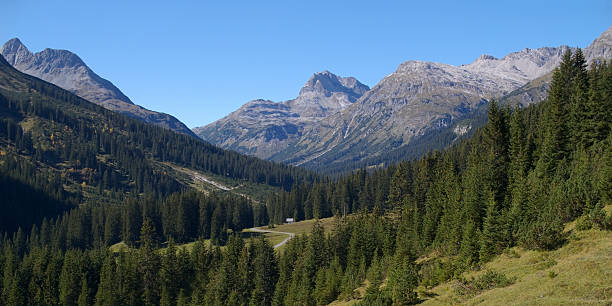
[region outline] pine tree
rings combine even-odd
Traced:
[[[458,257],[459,265],[462,269],[466,269],[470,268],[474,265],[479,261],[479,253],[480,247],[479,242],[480,234],[476,226],[474,221],[469,217],[463,229],[463,235]]]
[[[277,259],[274,250],[267,240],[262,236],[255,241],[255,249],[254,247],[255,256],[253,264],[254,276],[253,282],[254,286],[250,301],[250,305],[272,305],[272,301],[275,287],[278,277]]]
[[[412,187],[412,168],[408,162],[403,162],[398,165],[392,178],[389,193],[389,199],[388,197],[389,205],[387,206],[391,207],[400,205],[405,197],[411,195]]]
[[[80,306],[87,306],[92,305],[91,296],[91,291],[87,282],[87,278],[83,276],[81,283],[81,290],[78,298],[77,303]]]
[[[83,274],[80,257],[82,256],[79,251],[71,250],[65,253],[63,265],[59,281],[60,301],[63,305],[77,305],[77,301],[79,296],[82,283],[81,279]]]
[[[455,255],[459,249],[462,234],[461,230],[462,226],[461,221],[461,190],[459,178],[456,172],[456,167],[449,157],[445,157],[440,185],[440,204],[443,210],[437,229],[435,244],[438,249],[442,250],[443,254]]]
[[[180,274],[177,257],[176,258],[177,250],[173,241],[171,238],[162,258],[160,274],[162,291],[161,298],[161,305],[175,305],[178,294],[180,282],[179,283]]]
[[[115,305],[119,304],[117,286],[117,284],[114,276],[116,267],[115,260],[112,254],[107,254],[104,259],[103,265],[102,265],[100,273],[100,284],[99,282],[95,298],[95,303],[97,306],[108,305]]]
[[[509,158],[508,154],[509,144],[509,129],[507,121],[507,110],[500,108],[498,104],[494,100],[489,104],[488,122],[485,129],[485,133],[484,142],[487,150],[486,157],[487,168],[486,179],[489,185],[489,188],[493,191],[495,199],[500,205],[504,206],[505,196],[508,183],[508,170]]]
[[[569,102],[570,120],[571,142],[574,147],[588,147],[591,143],[589,132],[593,114],[589,111],[589,82],[586,61],[581,50],[579,49],[573,54],[572,61],[574,74],[573,81],[573,86]]]
[[[139,252],[139,261],[142,278],[142,283],[143,289],[142,298],[145,305],[155,305],[159,304],[160,296],[160,284],[158,276],[160,265],[160,259],[155,249],[156,243],[155,238],[156,234],[151,220],[147,218],[143,223],[140,234],[140,238],[141,246]]]
[[[231,235],[228,240],[222,261],[217,271],[213,289],[214,299],[217,304],[229,303],[233,297],[235,303],[238,301],[238,297],[234,291],[236,288],[240,288],[241,284],[239,284],[240,279],[239,275],[238,266],[242,253],[243,255],[244,242],[241,238],[235,235]]]
[[[568,125],[569,119],[569,104],[574,86],[574,73],[575,71],[571,51],[568,50],[564,55],[560,66],[554,70],[553,77],[548,98],[544,105],[543,125],[541,131],[543,141],[540,147],[539,157],[537,168],[538,176],[542,178],[551,178],[554,174],[556,169],[557,163],[568,156],[570,139],[570,134]]]
[[[527,173],[529,169],[529,155],[527,141],[526,128],[523,119],[523,112],[517,107],[512,113],[510,125],[510,148],[509,146],[510,161],[508,179],[509,183],[508,190],[510,206],[508,213],[510,223],[508,224],[509,230],[515,240],[520,225],[521,215],[525,212],[526,208],[528,190],[526,186]]]
[[[395,256],[393,265],[390,270],[389,274],[389,278],[387,286],[387,290],[390,290],[393,304],[400,305],[416,304],[418,300],[417,294],[415,290],[418,284],[418,280],[417,269],[411,258],[399,254]]]
[[[480,243],[480,261],[485,262],[489,261],[494,256],[500,253],[503,248],[504,234],[502,224],[501,215],[499,211],[499,207],[495,199],[495,194],[491,190],[489,197],[489,202],[486,216],[484,220]]]

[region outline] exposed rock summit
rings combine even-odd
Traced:
[[[301,89],[296,99],[280,102],[275,102],[267,100],[254,100],[247,103],[237,110],[226,117],[204,127],[195,128],[194,131],[205,140],[223,147],[254,155],[263,158],[267,158],[285,149],[296,142],[302,134],[303,130],[318,122],[322,119],[339,112],[358,100],[370,88],[351,77],[340,77],[328,71],[323,71],[312,76]]]
[[[194,136],[193,132],[177,119],[170,115],[149,110],[135,104],[115,86],[109,81],[100,77],[83,62],[80,57],[70,51],[47,48],[40,52],[32,53],[27,48],[17,37],[6,42],[0,49],[0,52],[11,66],[22,72],[36,77],[70,91],[87,100],[102,106],[110,110],[115,111],[182,133]]]

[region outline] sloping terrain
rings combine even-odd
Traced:
[[[425,300],[423,305],[446,305],[450,304],[483,305],[605,305],[612,303],[612,247],[612,231],[589,230],[572,234],[568,243],[559,249],[552,251],[529,251],[517,248],[511,250],[485,265],[483,271],[468,273],[464,277],[477,277],[489,270],[496,271],[516,280],[512,285],[485,291],[472,297],[465,297],[455,292],[456,283],[452,282],[444,284],[434,288],[430,291],[430,297]]]
[[[483,110],[492,98],[525,105],[539,102],[546,96],[552,71],[560,62],[564,54],[573,48],[562,46],[533,49],[528,48],[507,55],[500,59],[485,54],[470,64],[458,66],[430,62],[408,61],[401,64],[396,71],[387,76],[353,103],[310,124],[299,126],[276,124],[274,129],[253,133],[253,129],[242,122],[250,121],[262,124],[269,119],[248,110],[260,105],[278,108],[277,113],[289,118],[300,116],[280,104],[262,100],[250,102],[224,119],[197,130],[207,140],[223,147],[281,162],[329,172],[342,172],[362,167],[384,165],[406,158],[417,157],[430,150],[444,148],[482,124]],[[610,28],[583,51],[588,64],[597,59],[609,59],[612,55],[612,28]],[[264,154],[260,149],[267,135],[270,144]],[[216,132],[217,137],[208,137]]]
[[[66,50],[48,49],[35,53],[30,52],[16,37],[5,43],[0,49],[0,53],[10,65],[22,72],[39,78],[74,93],[80,97],[109,109],[138,119],[153,124],[188,135],[195,136],[192,131],[176,118],[168,114],[152,111],[135,104],[115,86],[109,81],[100,77],[94,72],[75,54]]]
[[[595,229],[584,231],[575,231],[573,222],[567,225],[569,238],[567,243],[558,249],[551,251],[537,251],[527,250],[517,247],[507,250],[477,271],[463,273],[460,277],[469,280],[477,279],[488,273],[494,272],[498,275],[502,275],[512,282],[509,285],[482,291],[469,292],[455,279],[432,288],[418,287],[420,305],[609,305],[612,301],[612,254],[612,232]],[[335,301],[329,305],[355,305],[361,301],[369,284],[367,279],[354,293],[362,298]],[[385,281],[381,286],[386,286]]]
[[[0,173],[12,180],[17,180],[52,197],[47,201],[56,207],[56,201],[66,206],[72,206],[88,202],[97,204],[117,203],[123,199],[140,195],[153,196],[164,196],[177,191],[195,187],[199,180],[193,176],[185,177],[184,171],[196,172],[209,178],[206,189],[224,191],[219,186],[236,185],[231,191],[261,199],[269,192],[279,188],[290,188],[294,182],[312,179],[312,174],[292,167],[281,165],[217,148],[194,137],[180,134],[127,117],[105,109],[56,86],[16,70],[0,57]],[[28,202],[28,197],[22,197],[25,205],[17,205],[15,209],[26,211],[39,204]],[[58,209],[40,209],[39,219]],[[15,220],[15,224],[28,227],[32,218],[24,218],[28,221]],[[182,172],[173,170],[168,164],[187,169]],[[13,210],[14,216],[20,216],[22,212]]]
[[[275,102],[267,100],[252,100],[233,113],[206,126],[195,128],[194,132],[203,139],[219,146],[263,158],[268,158],[294,144],[299,140],[304,130],[316,124],[323,119],[341,111],[353,103],[370,88],[351,77],[340,77],[326,71],[313,75],[300,91],[297,99],[281,102]]]
[[[419,143],[419,138],[428,137],[439,143],[440,138],[432,137],[440,131],[444,134],[448,127],[456,128],[455,123],[475,116],[474,111],[485,105],[492,99],[501,99],[510,94],[509,99],[525,105],[541,101],[547,91],[551,72],[560,62],[564,53],[572,48],[563,46],[556,48],[525,49],[519,52],[511,53],[500,59],[485,54],[469,65],[455,66],[437,63],[410,61],[401,64],[397,70],[382,80],[355,103],[338,114],[327,118],[311,129],[307,130],[296,145],[271,157],[271,159],[315,169],[334,169],[343,164],[362,166],[364,160],[393,160],[386,157],[389,153],[398,155],[396,150]],[[588,64],[597,59],[609,59],[612,55],[612,27],[604,32],[583,51]],[[425,146],[431,149],[439,147],[436,143],[425,142]],[[465,129],[468,125],[463,125],[459,130]]]

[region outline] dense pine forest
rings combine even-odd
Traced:
[[[179,134],[123,116],[91,103],[55,86],[17,71],[0,56],[0,189],[3,195],[0,218],[0,232],[15,232],[18,227],[29,228],[34,224],[40,223],[44,217],[51,218],[82,203],[95,204],[119,204],[126,199],[138,197],[145,194],[150,197],[162,199],[174,193],[191,189],[166,171],[168,163],[240,181],[264,184],[287,190],[296,182],[311,182],[316,175],[304,170],[244,156],[235,152],[223,150],[192,137]]]
[[[0,305],[324,305],[338,299],[349,299],[364,280],[369,282],[363,305],[401,305],[417,303],[416,286],[432,286],[453,278],[488,261],[510,247],[518,245],[528,249],[554,249],[565,243],[564,223],[578,219],[581,228],[612,229],[612,215],[602,209],[612,201],[612,64],[597,61],[588,68],[580,50],[567,54],[554,73],[548,100],[523,109],[493,102],[489,105],[487,124],[468,138],[447,149],[383,169],[361,170],[338,179],[326,179],[292,167],[286,167],[224,151],[185,136],[148,126],[102,109],[36,79],[22,76],[2,65],[0,96],[2,151],[0,185],[3,194],[0,250]],[[160,172],[150,160],[167,161],[197,169],[281,187],[266,203],[256,203],[242,196],[199,193]],[[247,227],[282,223],[288,216],[301,220],[335,216],[333,229],[328,234],[316,223],[309,235],[293,238],[282,252],[276,252],[262,236],[246,239],[237,234]],[[108,247],[122,240],[131,248],[115,253]],[[92,188],[99,196],[88,198],[76,188]],[[175,244],[196,241],[190,251]],[[116,203],[95,202],[103,197],[116,197]]]

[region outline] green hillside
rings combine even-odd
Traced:
[[[289,190],[294,183],[311,180],[313,175],[303,170],[257,159],[217,148],[200,140],[147,124],[107,110],[46,82],[19,72],[11,67],[4,59],[0,57],[0,174],[48,194],[50,201],[58,201],[64,209],[85,203],[96,204],[117,204],[127,198],[145,195],[162,198],[172,193],[182,191],[196,187],[197,181],[193,176],[185,174],[185,169],[199,173],[227,185],[239,186],[232,194],[242,194],[262,201],[269,193],[281,189]],[[20,205],[13,205],[14,222],[1,222],[0,231],[15,231],[17,225],[27,228],[45,216],[53,216],[57,214],[56,204],[50,203],[54,208],[49,210],[36,208],[44,203],[35,203],[23,197]],[[206,184],[207,191],[226,192],[212,184]]]
[[[483,266],[481,271],[465,273],[461,276],[469,280],[481,278],[487,271],[494,271],[514,280],[507,286],[476,291],[461,290],[465,285],[458,281],[452,281],[428,290],[423,290],[423,305],[446,305],[450,304],[483,305],[607,305],[612,303],[612,286],[610,282],[612,278],[612,232],[591,229],[587,231],[572,231],[566,244],[557,250],[549,251],[535,251],[518,248],[512,248]]]
[[[487,123],[468,139],[461,140],[448,149],[382,169],[364,169],[338,179],[316,178],[301,170],[247,158],[104,111],[65,92],[10,70],[0,79],[3,114],[2,174],[3,191],[15,187],[32,194],[32,198],[14,196],[2,207],[8,216],[20,216],[40,204],[67,203],[80,206],[0,238],[0,305],[324,305],[335,302],[368,305],[404,305],[418,303],[580,303],[608,303],[612,190],[612,65],[602,62],[587,69],[581,50],[566,53],[553,75],[547,100],[525,108],[512,108],[492,101],[487,112]],[[291,217],[299,223],[276,227],[308,234],[294,236],[278,253],[263,234],[248,241],[236,233],[255,226],[280,223]],[[240,195],[247,186],[262,184],[281,190],[259,201]]]

